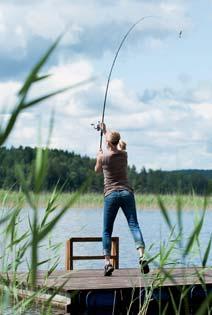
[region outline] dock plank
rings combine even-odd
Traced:
[[[153,283],[158,286],[168,286],[202,284],[197,274],[197,272],[202,275],[206,284],[212,284],[212,267],[208,268],[174,268],[176,269],[167,268],[163,270],[159,269],[155,269],[146,275],[142,274],[139,269],[116,269],[111,277],[103,277],[103,270],[92,269],[88,270],[57,271],[50,275],[48,279],[45,279],[46,272],[39,271],[37,276],[37,287],[45,287],[51,289],[57,288],[64,285],[61,291],[66,292],[71,292],[77,290],[109,289],[114,289],[144,287],[149,286]],[[26,281],[27,277],[27,273],[20,273],[16,276],[20,282],[27,285]],[[169,273],[170,277],[164,275]],[[12,273],[8,276],[12,278]]]

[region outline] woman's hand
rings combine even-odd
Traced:
[[[106,124],[104,123],[100,123],[100,129],[102,130],[103,134],[106,134]]]

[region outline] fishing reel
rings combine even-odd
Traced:
[[[97,124],[92,123],[91,126],[93,126],[94,129],[98,131],[102,130],[101,129],[100,125],[100,121],[99,120]]]

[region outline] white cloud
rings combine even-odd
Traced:
[[[54,87],[62,87],[67,85],[74,84],[83,80],[85,80],[89,78],[93,75],[93,71],[92,66],[89,62],[90,61],[82,60],[78,60],[77,62],[73,63],[69,61],[66,61],[66,63],[49,68],[49,72],[55,74],[52,78],[52,83],[50,80],[50,84],[54,85]],[[87,89],[86,87],[83,88]]]
[[[16,127],[9,139],[8,144],[19,145],[29,145],[34,146],[38,144],[39,120],[41,120],[42,140],[43,144],[45,144],[48,133],[51,110],[55,109],[55,122],[54,131],[52,139],[52,147],[68,148],[72,150],[76,149],[78,151],[79,147],[84,145],[80,139],[81,130],[85,130],[85,124],[82,119],[90,114],[90,109],[83,104],[80,100],[83,94],[86,94],[90,89],[94,89],[94,84],[91,82],[74,89],[50,99],[20,115]],[[81,60],[75,63],[68,63],[65,65],[60,65],[50,68],[49,71],[53,76],[49,79],[36,83],[30,93],[29,99],[33,99],[37,97],[67,86],[71,86],[79,82],[89,79],[93,74],[93,69],[89,62],[85,60]],[[0,108],[5,109],[4,103],[9,100],[12,108],[16,100],[15,93],[20,87],[20,83],[10,82],[6,82],[0,86]],[[87,127],[91,129],[90,124]],[[9,118],[8,114],[5,118]]]
[[[27,40],[26,31],[22,22],[23,20],[23,16],[21,21],[20,15],[16,15],[15,7],[10,5],[1,5],[0,3],[0,30],[1,54],[13,54],[12,58],[17,59],[24,57],[27,44]],[[17,51],[19,51],[18,55]],[[18,11],[20,11],[19,8]]]
[[[20,88],[20,83],[18,82],[13,81],[10,81],[6,82],[0,82],[0,113],[6,113],[10,112],[11,108],[13,108],[15,105],[17,100],[17,96],[16,95],[18,91]]]
[[[206,102],[211,101],[212,103],[212,86],[211,82],[202,82],[202,83],[198,85],[196,89],[193,90],[192,96],[195,101],[196,99],[196,102]]]
[[[48,72],[52,75],[48,80],[42,81],[35,85],[30,93],[30,97],[28,98],[33,98],[37,96],[42,94],[44,95],[53,91],[55,91],[65,87],[71,87],[78,83],[92,79],[93,75],[93,69],[89,61],[84,60],[80,60],[72,64],[68,60],[66,64],[60,64],[56,66],[51,67]],[[93,83],[88,81],[88,83],[82,85],[76,88],[70,89],[70,91],[60,94],[51,99],[46,102],[48,110],[54,108],[58,114],[69,116],[83,116],[87,114],[89,109],[85,108],[78,100],[82,94],[89,90]]]
[[[157,50],[163,47],[164,44],[164,40],[163,40],[159,38],[155,38],[150,36],[146,38],[145,41],[145,45],[146,49],[156,50],[157,48]]]
[[[209,121],[211,124],[212,118],[212,96],[211,98],[211,102],[210,104],[208,103],[195,104],[197,105],[193,106],[193,110],[196,115],[200,117],[204,118],[204,120]]]
[[[165,32],[170,31],[176,31],[176,27],[183,24],[185,30],[189,25],[189,19],[186,15],[186,7],[181,1],[171,5],[164,2],[155,3],[132,0],[112,2],[100,2],[96,0],[86,2],[81,0],[76,2],[64,0],[42,0],[44,1],[22,2],[3,2],[0,6],[0,36],[2,53],[13,52],[15,48],[20,52],[16,57],[23,57],[26,52],[27,45],[31,39],[36,36],[44,39],[53,41],[62,32],[66,29],[67,31],[64,37],[63,45],[72,45],[81,41],[81,35],[86,36],[86,32],[91,29],[95,37],[95,32],[100,27],[105,27],[103,34],[109,32],[108,27],[114,23],[118,24],[131,24],[143,16],[150,15],[155,16],[156,11],[158,17],[148,19],[136,28],[142,30],[142,33],[149,30],[158,32],[160,30]],[[157,45],[161,40],[157,39]]]

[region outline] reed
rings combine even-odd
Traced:
[[[209,198],[205,197],[202,209],[198,214],[194,222],[193,230],[187,238],[183,235],[186,228],[183,224],[182,197],[177,195],[175,207],[176,209],[176,219],[174,224],[169,216],[169,212],[161,197],[158,197],[158,207],[159,207],[165,222],[170,230],[170,234],[168,240],[164,243],[160,243],[160,248],[158,254],[153,257],[149,256],[149,262],[153,262],[153,265],[157,268],[158,272],[152,280],[152,283],[145,288],[145,294],[143,297],[143,302],[139,311],[139,315],[147,315],[148,311],[151,306],[152,301],[157,300],[158,306],[158,310],[157,314],[161,315],[166,314],[172,314],[176,315],[183,314],[195,314],[189,310],[189,295],[193,285],[189,286],[178,287],[176,282],[172,275],[171,270],[176,268],[180,265],[187,266],[189,259],[193,255],[199,255],[201,262],[201,266],[207,270],[207,262],[211,248],[212,238],[212,232],[209,236],[208,243],[204,246],[206,244],[201,244],[200,237],[201,230],[203,226]],[[212,311],[212,294],[207,292],[207,288],[204,279],[204,275],[196,268],[195,272],[205,293],[206,297],[195,313],[199,315],[210,315]],[[178,291],[178,303],[176,303],[176,297],[173,296],[171,290],[165,291],[166,297],[164,303],[163,299],[164,291],[163,286],[164,282],[167,278],[173,282]],[[176,250],[180,253],[180,261],[173,258]],[[166,268],[167,266],[171,267],[170,271]],[[154,298],[156,294],[158,298]]]
[[[48,250],[53,253],[53,256],[49,255],[45,261],[40,261],[38,255],[38,250],[44,238],[48,238],[57,223],[70,207],[71,208],[84,190],[87,183],[83,185],[79,191],[67,197],[64,203],[60,207],[58,200],[60,192],[57,188],[45,199],[46,204],[43,217],[40,217],[39,208],[43,181],[46,173],[48,162],[48,138],[46,148],[37,147],[36,156],[32,177],[34,179],[33,190],[29,189],[28,182],[18,164],[17,169],[21,186],[21,192],[18,193],[1,191],[0,195],[1,201],[0,226],[1,224],[1,240],[3,240],[1,245],[0,268],[1,273],[0,282],[0,309],[4,314],[12,299],[12,308],[11,312],[14,314],[23,314],[35,300],[37,295],[46,292],[45,286],[41,291],[36,289],[38,268],[46,262],[49,267],[46,273],[46,278],[56,269],[59,259],[57,252],[59,244],[49,244]],[[88,82],[88,81],[78,83],[74,86],[69,86],[34,99],[30,100],[28,97],[29,92],[33,85],[38,81],[46,80],[50,75],[40,75],[40,72],[59,43],[62,36],[57,39],[33,68],[26,79],[18,94],[18,101],[6,123],[0,122],[0,147],[4,144],[12,131],[20,114],[24,111],[47,99]],[[28,265],[28,287],[34,290],[34,295],[19,301],[17,291],[22,286],[17,280],[17,275],[23,260],[26,260]],[[42,314],[52,314],[50,301],[58,292],[54,292],[42,310]],[[23,216],[22,211],[24,204],[31,209],[31,214],[26,218]],[[21,231],[20,224],[22,220],[28,220],[28,229]],[[51,135],[52,123],[51,119],[49,133]],[[12,279],[8,276],[11,272]],[[28,251],[30,254],[29,258],[27,255]]]
[[[181,199],[181,206],[183,210],[195,210],[202,209],[204,205],[204,196],[194,195],[158,195],[166,207],[170,210],[176,210],[176,205],[177,199]],[[104,200],[103,194],[95,193],[82,193],[79,197],[74,205],[75,208],[87,208],[85,209],[93,208],[97,208],[102,209]],[[6,203],[7,205],[12,207],[17,204],[17,200],[23,207],[27,207],[27,201],[23,192],[11,191],[0,190],[0,206]],[[153,194],[147,194],[143,195],[139,194],[135,194],[136,204],[138,209],[159,209],[158,200],[158,196]],[[40,192],[39,197],[39,207],[45,207],[51,197],[51,192]],[[74,195],[74,193],[61,192],[58,197],[58,201],[61,205]],[[207,210],[212,210],[212,197],[207,197],[208,207],[207,205]]]

